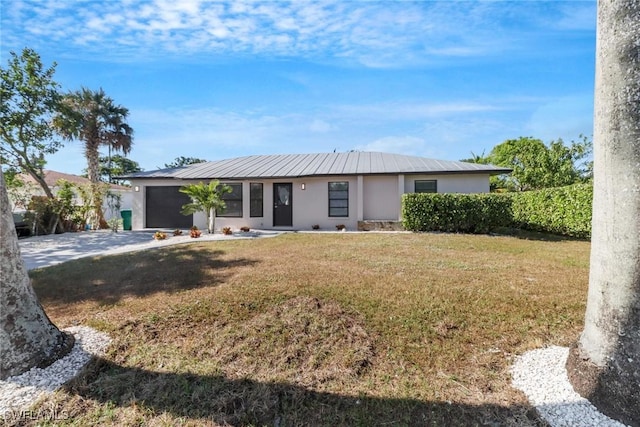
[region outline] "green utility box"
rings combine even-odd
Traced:
[[[130,210],[123,210],[121,211],[121,215],[123,222],[123,229],[126,230],[132,230],[132,211]]]

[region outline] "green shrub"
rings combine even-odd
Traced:
[[[501,194],[453,194],[441,193],[437,194],[425,193],[412,193],[403,195],[402,211],[403,223],[405,229],[413,231],[438,231],[476,233],[486,233],[498,227],[507,227],[511,225],[511,200],[509,196]]]
[[[513,194],[512,212],[514,224],[519,228],[531,230],[582,238],[589,238],[591,234],[591,224],[592,208],[593,186],[589,184],[580,184],[570,186],[538,190]]]
[[[436,194],[412,193],[403,195],[402,208],[403,225],[408,231],[436,231],[474,233],[487,233],[499,227],[509,227],[589,239],[591,232],[591,220],[593,187],[589,184],[579,184],[571,186],[516,193],[496,194],[454,194],[440,193]]]

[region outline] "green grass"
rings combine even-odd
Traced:
[[[440,234],[341,234],[291,234],[270,239],[200,243],[103,258],[78,260],[32,272],[34,287],[50,318],[61,327],[84,323],[111,334],[113,341],[105,357],[93,361],[84,374],[45,402],[70,417],[57,425],[384,425],[542,425],[522,394],[511,388],[509,369],[515,355],[544,345],[569,345],[581,330],[587,289],[589,242],[565,240],[549,241],[518,238]]]

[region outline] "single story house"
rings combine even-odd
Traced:
[[[276,155],[257,155],[200,163],[182,167],[134,173],[120,178],[130,180],[133,190],[132,229],[188,228],[193,225],[206,229],[206,218],[204,212],[186,216],[180,213],[182,205],[189,203],[189,197],[179,191],[181,186],[216,179],[232,188],[232,192],[224,195],[226,210],[217,214],[216,227],[288,230],[309,230],[315,225],[325,230],[335,230],[337,225],[344,224],[348,230],[356,230],[360,221],[399,221],[401,217],[401,198],[404,193],[425,192],[452,193],[489,193],[489,179],[491,175],[508,173],[512,170],[489,165],[439,160],[404,155],[375,152],[350,152],[342,153]]]
[[[44,196],[45,194],[41,187],[34,178],[27,174],[20,174],[19,177],[25,186],[14,190],[9,195],[12,211],[22,211],[27,209],[29,202],[33,196]],[[87,186],[92,183],[88,178],[76,175],[50,170],[44,170],[44,179],[55,196],[60,188],[59,183],[63,180],[79,186]],[[109,184],[109,190],[112,194],[120,195],[120,210],[131,209],[132,205],[132,192],[130,187],[114,184]],[[114,217],[120,217],[120,212],[114,212],[108,205],[108,201],[105,199],[103,206],[104,217],[108,220]],[[74,191],[74,205],[78,206],[83,204],[81,195]]]

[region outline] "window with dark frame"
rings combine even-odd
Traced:
[[[221,198],[225,203],[226,207],[222,212],[217,214],[217,216],[222,217],[242,217],[243,215],[242,183],[233,183],[231,184],[225,184],[232,188],[232,192],[223,194]]]
[[[437,193],[437,180],[416,180],[414,183],[414,193]]]
[[[340,182],[329,182],[329,195],[328,199],[329,203],[329,217],[349,217],[349,183],[345,181]]]
[[[263,183],[250,183],[250,217],[263,217]]]

